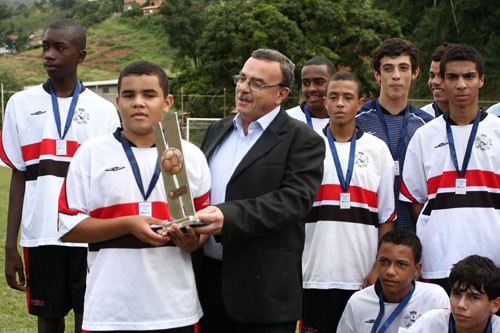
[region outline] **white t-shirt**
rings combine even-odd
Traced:
[[[374,284],[353,294],[349,300],[339,323],[337,330],[338,333],[370,333],[380,311],[379,298]],[[388,333],[397,333],[400,328],[408,328],[423,314],[431,309],[442,308],[449,308],[449,297],[443,288],[437,285],[429,283],[417,282],[415,284],[415,290],[410,300],[386,331]],[[390,303],[384,302],[384,315],[380,323],[379,329],[383,325],[399,304],[400,303]]]
[[[171,243],[161,247],[152,247],[129,234],[125,236],[98,243],[89,244],[87,287],[85,296],[83,328],[90,331],[111,330],[155,330],[186,326],[196,323],[203,314],[198,299],[190,254],[181,250]],[[106,218],[139,214],[139,204],[144,200],[136,182],[129,162],[117,134],[110,134],[85,143],[76,153],[70,167],[61,195],[59,228],[62,236],[87,217]],[[211,180],[208,165],[202,152],[191,143],[183,141],[182,145],[191,193],[196,209],[208,206]],[[140,148],[132,147],[141,175],[144,188],[148,189],[157,161],[157,148]],[[152,204],[152,216],[161,219],[170,219],[162,176],[147,199]]]
[[[340,209],[340,195],[342,191],[327,138],[322,131],[327,149],[324,164],[324,173],[322,183],[312,208],[306,219],[306,239],[302,258],[303,270],[303,287],[307,289],[337,289],[356,290],[361,288],[364,279],[374,265],[378,240],[378,225],[392,221],[396,218],[393,184],[394,180],[394,162],[387,147],[383,141],[358,129],[353,174],[349,188],[351,209]],[[347,170],[351,142],[343,143],[335,142],[344,175]]]
[[[407,330],[403,333],[427,333],[442,332],[446,333],[449,329],[449,321],[451,313],[451,310],[447,309],[436,309],[428,311],[424,314]],[[500,333],[500,318],[495,315],[491,315],[492,333]]]
[[[1,158],[10,168],[26,172],[26,179],[21,226],[20,245],[24,247],[34,247],[44,245],[75,246],[86,246],[86,244],[66,243],[60,241],[57,229],[58,198],[63,180],[70,162],[75,152],[82,143],[92,138],[112,132],[120,125],[117,111],[114,105],[87,88],[80,94],[71,125],[65,137],[67,148],[67,154],[63,156],[56,154],[56,147],[59,136],[54,117],[50,92],[46,92],[42,84],[14,94],[8,101],[3,128]],[[64,127],[72,97],[67,98],[57,98],[58,102],[62,127]]]

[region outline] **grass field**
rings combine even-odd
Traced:
[[[25,293],[11,289],[7,284],[4,277],[5,241],[6,225],[10,176],[11,172],[9,168],[0,167],[0,241],[2,245],[0,248],[0,265],[2,272],[0,280],[0,333],[31,333],[37,331],[37,326],[36,317],[28,315],[26,307]],[[74,332],[73,317],[71,314],[66,321],[66,332]]]

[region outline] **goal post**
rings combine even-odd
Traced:
[[[205,134],[207,128],[213,123],[221,119],[222,118],[186,118],[186,140],[193,143],[199,147],[201,144]]]

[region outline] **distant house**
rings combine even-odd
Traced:
[[[118,94],[117,86],[118,82],[117,78],[112,80],[96,81],[83,82],[84,86],[111,102],[116,105],[116,98]]]
[[[147,0],[124,0],[123,3],[123,10],[126,11],[132,9],[132,7],[134,3],[142,7],[141,9],[142,9],[143,15],[150,15],[155,13],[159,11],[159,6],[165,1],[163,0],[150,0],[148,6],[144,7],[143,6],[146,4]]]

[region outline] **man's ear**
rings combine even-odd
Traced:
[[[85,50],[80,50],[79,52],[79,56],[77,62],[78,63],[82,63],[84,60],[87,54],[87,51]]]
[[[420,69],[418,66],[413,74],[412,72],[412,81],[416,79],[419,75],[420,73]]]
[[[484,74],[480,76],[480,88],[482,88],[484,84],[485,80],[485,76]]]
[[[173,96],[170,94],[165,97],[164,109],[163,107],[163,109],[164,113],[167,113],[170,109],[173,103]]]
[[[373,73],[375,80],[379,85],[381,80],[380,77],[381,76],[380,73],[378,71],[374,70]]]
[[[288,87],[282,87],[279,91],[277,96],[276,97],[276,105],[279,105],[286,99],[290,92],[290,88]]]

